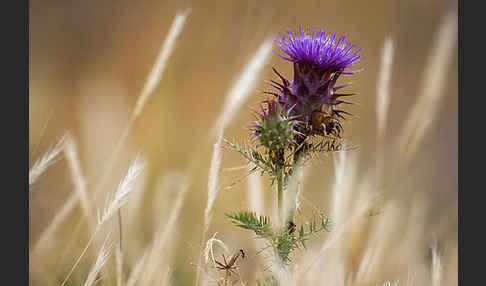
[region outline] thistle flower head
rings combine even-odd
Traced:
[[[306,27],[303,31],[300,27],[298,31],[291,32],[289,29],[286,35],[279,32],[273,40],[277,45],[288,57],[277,54],[282,58],[286,60],[301,64],[304,63],[309,64],[312,68],[328,69],[336,71],[346,69],[363,58],[358,54],[362,49],[355,50],[356,46],[347,40],[344,34],[336,40],[336,33],[332,34],[329,32],[326,36],[326,31],[313,29]]]
[[[261,110],[254,110],[258,120],[253,122],[250,126],[252,130],[252,137],[256,139],[260,145],[272,150],[282,150],[287,148],[290,144],[295,143],[295,136],[300,134],[294,129],[299,122],[296,116],[289,116],[289,112],[293,109],[286,109],[278,102],[274,100],[269,100],[264,102],[267,106],[261,106]]]
[[[335,92],[346,85],[336,86],[337,79],[343,74],[353,74],[359,72],[345,71],[345,69],[360,61],[362,57],[359,53],[361,49],[355,51],[356,45],[352,44],[343,36],[336,40],[336,34],[327,33],[323,30],[305,28],[295,32],[287,31],[287,35],[278,34],[274,41],[287,56],[278,55],[284,59],[293,62],[294,68],[294,76],[293,81],[288,80],[274,69],[275,73],[279,76],[282,82],[271,81],[271,85],[279,92],[267,92],[274,95],[287,114],[298,117],[304,124],[305,128],[299,130],[306,136],[314,134],[329,135],[331,130],[334,135],[341,137],[342,126],[340,120],[344,118],[343,114],[351,114],[343,110],[337,109],[337,104],[350,103],[339,98],[353,94],[340,94]]]

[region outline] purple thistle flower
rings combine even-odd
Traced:
[[[286,35],[278,33],[274,39],[277,46],[290,57],[283,56],[275,52],[277,55],[286,60],[298,63],[308,63],[312,68],[329,69],[336,71],[345,69],[362,60],[362,57],[358,54],[362,49],[354,50],[357,46],[346,40],[346,36],[342,35],[336,42],[336,33],[332,34],[329,32],[326,36],[326,31],[313,29],[306,27],[302,32],[301,28],[293,33],[288,30]]]
[[[288,113],[291,116],[299,116],[299,120],[303,121],[305,127],[298,130],[306,136],[317,134],[326,136],[332,133],[341,138],[342,125],[340,120],[351,113],[337,109],[337,105],[350,103],[340,98],[352,95],[335,93],[346,85],[335,86],[340,74],[353,74],[360,71],[351,72],[344,70],[363,59],[359,53],[361,49],[354,51],[356,45],[352,44],[342,36],[336,41],[336,34],[326,33],[325,31],[308,28],[303,29],[299,28],[298,32],[287,31],[287,36],[279,34],[273,40],[288,57],[278,54],[281,58],[294,62],[294,78],[292,82],[282,76],[277,70],[273,69],[280,78],[282,82],[271,81],[270,85],[276,88],[278,92],[266,92],[269,94],[273,94],[284,109],[284,113]]]

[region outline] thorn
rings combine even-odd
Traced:
[[[273,71],[278,75],[286,87],[287,86],[291,83],[286,79],[273,67],[272,66]]]
[[[279,86],[283,89],[287,88],[283,85],[273,80],[270,80],[271,82]]]
[[[334,94],[331,96],[337,98],[339,97],[343,97],[356,95],[356,93],[347,93],[343,94]]]
[[[346,111],[342,110],[341,110],[336,109],[332,111],[338,114],[343,113],[350,116],[354,115]]]
[[[284,88],[279,87],[279,86],[267,81],[267,83],[281,92],[285,91],[282,89]]]
[[[348,86],[352,84],[350,83],[346,83],[348,84],[344,84],[337,86],[333,87],[333,90],[336,91],[343,88]]]
[[[355,103],[351,102],[339,100],[337,100],[333,103],[331,104],[334,105],[338,105],[342,103],[347,104],[353,105]]]
[[[274,92],[269,92],[265,91],[262,93],[273,95],[277,97],[279,97],[279,94],[278,94]]]

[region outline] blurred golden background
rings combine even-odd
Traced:
[[[416,99],[423,75],[423,70],[441,20],[447,11],[457,11],[457,2],[436,0],[384,1],[249,1],[237,0],[215,1],[128,1],[89,0],[80,1],[31,0],[30,5],[30,46],[29,155],[31,166],[69,130],[76,141],[82,168],[90,193],[100,177],[130,117],[152,67],[177,12],[188,8],[190,12],[161,80],[136,120],[109,179],[105,194],[113,192],[139,150],[148,164],[143,176],[143,193],[137,225],[127,231],[124,240],[137,240],[136,247],[130,250],[136,258],[150,241],[154,230],[173,205],[161,198],[167,174],[186,171],[196,157],[200,158],[194,180],[183,206],[171,251],[174,256],[174,285],[192,285],[199,254],[204,210],[207,198],[207,181],[213,141],[209,134],[223,107],[227,93],[262,42],[277,32],[308,25],[343,34],[360,47],[365,58],[355,69],[364,67],[366,71],[340,79],[353,84],[345,90],[358,93],[352,100],[359,104],[346,108],[358,117],[345,123],[345,136],[349,142],[358,146],[359,166],[365,168],[374,162],[376,145],[376,86],[383,42],[388,36],[394,40],[395,50],[390,89],[391,97],[385,147],[385,158],[390,166],[397,138]],[[423,237],[436,236],[441,241],[457,243],[458,123],[457,42],[454,57],[448,67],[445,91],[432,124],[399,185],[393,186],[402,192],[404,208],[410,208],[417,195],[428,204],[424,216]],[[216,201],[210,235],[215,232],[233,248],[244,247],[251,248],[251,235],[230,225],[224,213],[247,208],[245,170],[232,171],[226,169],[246,164],[245,160],[235,152],[224,150],[219,183],[221,190]],[[30,248],[34,245],[74,189],[67,161],[60,157],[30,189]],[[62,253],[82,212],[78,208],[55,234],[50,251],[30,256],[30,285],[46,285],[62,278],[90,236],[88,231],[80,231],[73,252]],[[243,143],[249,141],[246,127],[253,118],[250,108],[266,97],[262,92],[270,89],[265,80],[276,79],[270,67],[275,67],[288,78],[292,76],[291,64],[273,54],[263,69],[257,87],[242,108],[234,111],[235,116],[223,136]],[[328,210],[334,173],[333,158],[324,156],[306,169],[305,196],[324,211]],[[272,209],[274,193],[265,176],[265,205]],[[93,201],[96,208],[103,208],[105,198]],[[239,182],[230,190],[223,189],[235,181]],[[439,223],[441,231],[435,231]]]

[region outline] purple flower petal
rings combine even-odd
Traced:
[[[299,26],[299,29],[294,31],[287,30],[286,33],[278,33],[274,38],[275,43],[288,57],[275,53],[285,60],[291,61],[299,63],[306,62],[315,67],[322,68],[329,68],[335,70],[339,70],[347,68],[359,61],[362,57],[358,55],[361,49],[352,52],[357,46],[346,40],[346,35],[340,36],[336,42],[337,33],[331,34],[329,31],[326,36],[326,31],[308,27],[303,28]]]

